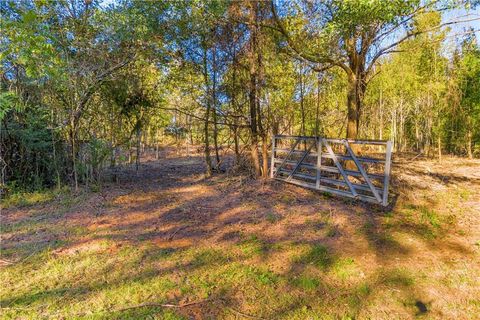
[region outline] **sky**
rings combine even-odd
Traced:
[[[454,21],[460,22],[453,25],[449,25],[450,31],[446,38],[444,43],[445,53],[448,57],[452,54],[455,47],[460,44],[462,40],[465,36],[467,30],[473,29],[477,39],[477,45],[480,49],[480,8],[476,8],[478,9],[467,11],[464,9],[460,9],[449,11],[443,15],[443,23]],[[473,21],[468,21],[469,20],[475,20]],[[466,21],[467,22],[461,22],[462,21]]]
[[[458,24],[454,24],[449,26],[451,29],[450,36],[459,35],[467,29],[472,28],[476,31],[475,34],[480,38],[480,8],[476,8],[478,9],[466,11],[465,9],[458,9],[446,12],[443,17],[443,23],[454,21],[458,21]],[[476,19],[475,21],[461,22],[459,21],[473,20],[471,19]]]

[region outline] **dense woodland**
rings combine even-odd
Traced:
[[[116,1],[73,0],[39,1],[1,1],[1,90],[0,97],[2,190],[7,192],[69,184],[75,186],[98,183],[105,168],[138,163],[143,151],[157,151],[167,143],[203,152],[207,176],[218,170],[225,157],[234,155],[236,166],[247,168],[256,176],[266,176],[272,134],[287,134],[393,140],[395,151],[441,158],[443,154],[480,158],[480,47],[478,41],[478,9],[474,2],[401,0],[393,1],[303,1]]]

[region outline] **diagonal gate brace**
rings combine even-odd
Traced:
[[[325,140],[324,139],[324,143],[330,155],[341,174],[343,178],[347,184],[353,196],[357,197],[359,195],[358,194],[354,188],[347,175],[343,169],[342,166],[338,160],[336,155],[333,151],[329,143]]]
[[[301,158],[296,165],[292,171],[289,175],[286,180],[288,181],[292,178],[294,174],[300,166],[302,162],[303,162],[306,157],[310,152],[313,147],[314,146],[316,145],[316,141],[315,140],[303,154]]]
[[[278,168],[276,170],[274,177],[278,177],[277,176],[282,168],[285,164],[288,159],[292,154],[296,147],[300,141],[302,139],[298,138],[295,142],[293,146]]]
[[[369,187],[371,191],[377,200],[378,202],[382,202],[382,199],[377,191],[376,187],[373,184],[367,174],[365,170],[360,162],[357,158],[350,146],[349,142],[345,140],[344,139],[344,144],[351,157],[359,171],[365,180]]]

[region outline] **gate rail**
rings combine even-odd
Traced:
[[[327,192],[338,195],[387,206],[388,202],[388,194],[391,165],[392,141],[373,140],[332,139],[321,137],[275,135],[272,140],[271,167],[270,174],[272,178],[308,188]],[[373,149],[380,158],[362,154],[361,148]],[[282,146],[285,142],[290,142],[290,145]]]

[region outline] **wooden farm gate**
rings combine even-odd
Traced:
[[[392,141],[370,140],[332,139],[320,137],[275,135],[272,142],[271,177],[283,181],[313,189],[327,192],[338,195],[387,206],[391,163]]]

